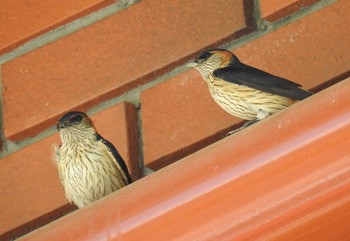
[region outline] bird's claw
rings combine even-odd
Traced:
[[[226,134],[226,137],[231,135],[243,129],[244,129],[249,126],[257,122],[259,120],[257,119],[253,119],[255,120],[251,120],[244,123],[244,125],[238,128],[231,131]]]
[[[228,132],[226,135],[226,137],[227,137],[239,131],[241,131],[239,130],[246,128],[243,126],[241,127]]]

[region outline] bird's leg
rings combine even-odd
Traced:
[[[253,124],[259,121],[259,119],[252,119],[254,120],[250,120],[244,123],[244,125],[227,133],[226,136],[232,135],[233,134]]]

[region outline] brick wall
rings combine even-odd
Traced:
[[[0,184],[1,196],[0,235],[4,240],[20,236],[73,210],[66,200],[54,166],[51,160],[51,144],[60,142],[55,127],[58,117],[70,110],[87,111],[92,117],[100,133],[114,144],[126,160],[134,180],[141,178],[145,167],[155,171],[223,138],[226,132],[239,124],[240,120],[229,115],[219,108],[211,98],[204,82],[196,71],[188,69],[185,65],[202,49],[219,46],[233,50],[242,61],[267,71],[294,81],[315,92],[323,89],[350,76],[350,35],[348,30],[350,2],[345,0],[334,1],[278,0],[245,1],[231,0],[205,1],[162,1],[158,0],[128,1],[89,0],[69,1],[34,1],[25,5],[21,1],[3,0],[0,7],[1,31],[0,51],[2,102],[1,115],[1,135],[2,147],[0,165]]]

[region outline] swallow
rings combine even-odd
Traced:
[[[74,203],[79,209],[121,188],[133,182],[123,159],[115,147],[98,133],[91,119],[83,112],[74,111],[65,114],[58,121],[57,126],[62,144],[54,149],[54,159],[58,169],[59,177],[64,188],[66,197],[70,203]]]
[[[242,127],[228,133],[231,134],[271,115],[291,105],[312,95],[311,92],[301,89],[301,85],[286,79],[271,74],[243,63],[231,51],[224,49],[209,49],[199,54],[193,63],[188,64],[188,67],[192,67],[199,71],[202,77],[208,85],[209,91],[212,97],[218,105],[230,114],[248,121]]]

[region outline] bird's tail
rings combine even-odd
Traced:
[[[293,91],[293,95],[294,95],[296,96],[292,99],[298,100],[302,100],[307,98],[313,95],[313,93],[302,89],[298,89],[297,91]]]

